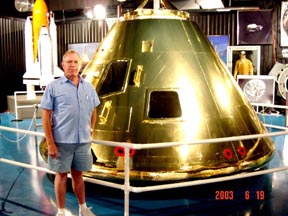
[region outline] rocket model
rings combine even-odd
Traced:
[[[129,173],[131,181],[148,183],[152,182],[179,181],[228,175],[249,171],[261,168],[272,159],[275,151],[274,143],[270,137],[264,137],[242,140],[232,140],[228,138],[246,135],[264,134],[268,133],[253,108],[207,38],[196,23],[189,20],[189,14],[183,11],[169,10],[138,9],[125,14],[122,20],[115,23],[102,41],[94,56],[84,70],[81,76],[93,85],[99,96],[101,103],[97,109],[98,116],[94,127],[92,149],[97,158],[94,162],[92,170],[84,173],[86,176],[117,181],[123,180],[124,149],[119,146],[109,146],[98,143],[96,140],[147,145],[153,143],[157,147],[137,150],[132,148],[129,153],[130,169]],[[40,145],[40,150],[42,157],[47,159],[47,144],[43,141]],[[162,143],[180,142],[177,146],[161,148]],[[227,138],[227,141],[200,143],[214,138]],[[195,144],[186,145],[191,142]]]
[[[23,77],[23,83],[26,84],[27,92],[27,99],[35,99],[36,96],[34,90],[34,86],[39,86],[42,88],[57,77],[63,76],[63,71],[57,67],[57,33],[53,13],[51,12],[49,17],[48,11],[44,0],[36,0],[36,1],[33,7],[32,17],[27,17],[25,25],[25,53],[26,71]],[[51,18],[48,26],[48,18]]]

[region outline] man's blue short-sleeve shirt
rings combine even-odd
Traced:
[[[69,80],[64,76],[48,84],[43,95],[41,102],[41,108],[53,111],[52,112],[52,127],[54,139],[55,143],[89,143],[91,140],[90,133],[91,121],[91,117],[93,110],[101,103],[96,92],[92,85],[84,80],[80,77],[78,88]]]

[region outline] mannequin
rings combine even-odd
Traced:
[[[237,60],[235,66],[234,73],[234,77],[236,80],[237,75],[253,75],[253,66],[252,62],[248,59],[246,57],[246,53],[245,51],[241,51],[240,55],[240,59]]]

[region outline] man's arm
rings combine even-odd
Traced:
[[[253,63],[250,61],[249,67],[250,65],[249,70],[249,74],[252,75],[253,75],[254,68],[253,67]]]
[[[91,127],[90,125],[91,131],[91,136],[92,134],[96,120],[97,114],[97,109],[95,108],[92,113],[91,118]]]
[[[48,155],[52,156],[53,157],[58,158],[58,151],[54,141],[54,138],[52,130],[51,122],[51,118],[52,112],[51,110],[43,109],[42,110],[42,124],[46,140],[48,147]]]
[[[234,70],[234,75],[233,75],[235,79],[236,79],[238,72],[238,66],[239,62],[237,59]]]

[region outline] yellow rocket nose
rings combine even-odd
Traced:
[[[36,0],[32,12],[32,20],[33,38],[33,51],[34,63],[37,59],[38,49],[38,41],[41,28],[43,25],[47,27],[48,27],[48,22],[47,17],[48,9],[46,4],[44,0]]]

